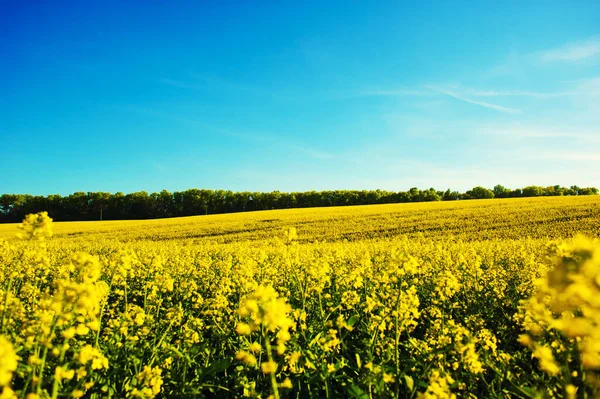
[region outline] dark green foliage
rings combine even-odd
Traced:
[[[523,189],[512,190],[497,184],[492,190],[478,186],[462,194],[457,191],[436,191],[433,187],[423,191],[415,187],[405,192],[398,192],[378,190],[335,190],[286,193],[277,191],[265,193],[257,192],[235,192],[223,190],[192,189],[171,193],[166,190],[149,194],[145,191],[131,193],[126,195],[120,192],[114,194],[103,192],[77,192],[65,197],[59,195],[37,196],[18,194],[8,194],[0,195],[0,222],[20,222],[26,214],[46,211],[56,221],[112,220],[164,218],[172,217],[278,209],[338,206],[457,200],[462,199],[473,199],[575,195],[598,195],[598,189],[594,187],[582,188],[573,185],[569,188],[558,186],[528,186]]]
[[[495,195],[493,191],[489,189],[480,186],[476,186],[478,187],[475,187],[471,190],[467,191],[463,196],[464,199],[490,199],[494,198]]]

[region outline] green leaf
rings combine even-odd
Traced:
[[[357,399],[368,399],[369,397],[370,396],[366,393],[360,388],[354,384],[351,384],[347,391],[348,395],[348,396]]]
[[[322,334],[320,331],[309,343],[308,346],[311,347],[319,340]]]
[[[202,371],[202,376],[205,377],[221,372],[227,369],[231,364],[232,363],[228,360],[224,359],[225,360],[220,360],[213,363],[208,367]]]
[[[410,392],[411,391],[412,391],[414,387],[414,382],[413,378],[407,375],[404,375],[404,379],[407,386]]]
[[[358,315],[355,315],[351,316],[347,323],[348,326],[351,327],[359,320],[359,316]]]
[[[517,397],[524,398],[533,398],[536,396],[536,392],[532,389],[528,387],[524,386],[518,386],[511,382],[511,386],[510,384],[504,391],[509,391],[514,395]]]

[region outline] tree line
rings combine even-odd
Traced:
[[[536,186],[529,186],[522,189],[509,189],[497,184],[493,189],[478,186],[464,193],[448,190],[439,192],[433,188],[422,190],[414,187],[407,191],[359,190],[339,190],[296,192],[235,192],[223,190],[191,189],[172,193],[166,190],[149,194],[145,191],[124,194],[119,192],[113,194],[105,192],[77,192],[67,196],[56,195],[38,196],[23,194],[4,194],[0,196],[0,223],[19,222],[28,214],[46,210],[55,221],[115,220],[162,218],[236,212],[277,209],[375,204],[458,200],[520,197],[592,195],[598,194],[598,189],[594,187],[581,188],[577,186],[563,187],[559,185],[546,187]]]

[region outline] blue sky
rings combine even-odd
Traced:
[[[476,185],[522,187],[530,184],[600,186],[600,2],[594,1],[387,2],[351,1],[311,2],[113,1],[93,2],[5,2],[0,13],[0,147],[0,193],[67,194],[77,191],[152,191],[200,188],[263,191],[295,191],[333,189],[369,189],[406,190],[411,187],[466,190]]]

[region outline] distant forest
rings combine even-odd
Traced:
[[[37,196],[18,194],[5,194],[0,196],[0,223],[19,222],[29,213],[45,211],[56,221],[147,219],[237,212],[278,209],[377,204],[459,200],[522,197],[594,195],[598,194],[598,189],[594,187],[582,188],[575,186],[568,188],[557,185],[548,187],[532,186],[514,190],[498,185],[491,189],[478,186],[464,193],[448,190],[439,192],[432,188],[425,190],[414,188],[404,192],[399,192],[376,190],[347,190],[296,192],[288,193],[276,191],[270,192],[235,192],[223,190],[191,189],[172,193],[166,190],[149,194],[144,191],[127,194],[119,192],[113,194],[105,192],[78,192],[64,197],[59,195]]]

